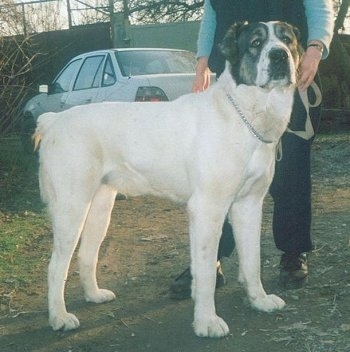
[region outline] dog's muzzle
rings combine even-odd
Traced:
[[[271,49],[268,56],[269,56],[270,64],[270,80],[279,81],[279,80],[283,81],[284,79],[289,82],[291,81],[291,75],[289,54],[288,53],[285,49],[281,48],[274,48],[272,49]]]

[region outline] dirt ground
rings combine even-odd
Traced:
[[[117,295],[117,300],[103,305],[84,303],[75,260],[72,265],[66,291],[67,308],[79,317],[81,325],[78,330],[71,332],[53,332],[48,326],[47,320],[46,271],[37,272],[37,278],[34,285],[21,288],[10,298],[11,310],[0,317],[0,352],[100,352],[192,352],[196,351],[265,352],[346,352],[350,351],[350,134],[343,134],[335,141],[330,137],[323,137],[315,141],[313,162],[314,206],[313,234],[315,249],[309,256],[310,278],[302,289],[285,291],[278,287],[277,282],[280,253],[275,248],[271,232],[271,200],[268,196],[265,203],[262,236],[262,269],[264,286],[268,292],[280,295],[288,303],[284,310],[270,314],[258,312],[250,308],[244,300],[245,294],[237,281],[237,254],[233,255],[222,263],[228,284],[216,291],[217,313],[226,320],[230,328],[230,334],[222,339],[197,338],[192,330],[193,304],[191,300],[175,301],[170,299],[168,291],[169,283],[189,264],[189,249],[186,210],[184,206],[150,196],[116,201],[108,235],[101,249],[98,275],[100,286],[113,290]],[[46,236],[34,243],[30,250],[50,253],[51,236]]]

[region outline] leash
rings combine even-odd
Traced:
[[[315,96],[315,100],[314,104],[311,104],[308,98],[307,90],[303,91],[299,89],[298,90],[301,100],[305,108],[307,114],[305,124],[305,131],[294,131],[287,127],[286,133],[291,133],[305,140],[311,139],[315,134],[310,115],[310,108],[316,107],[320,105],[322,101],[322,94],[320,89],[318,85],[313,81],[309,87],[313,89]],[[282,159],[283,155],[282,140],[280,139],[277,145],[276,150],[276,161],[280,161]]]
[[[307,90],[303,91],[302,92],[299,88],[298,90],[301,100],[305,108],[307,114],[305,124],[305,130],[303,131],[294,131],[289,128],[287,128],[286,132],[292,133],[301,138],[307,140],[311,139],[314,135],[315,134],[310,115],[310,108],[312,108],[316,107],[320,105],[322,101],[322,94],[320,89],[316,83],[312,82],[310,86],[313,90],[315,95],[315,101],[312,105],[308,98]]]

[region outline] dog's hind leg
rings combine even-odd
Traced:
[[[82,234],[80,247],[78,255],[79,261],[80,278],[84,291],[86,301],[90,302],[99,303],[110,301],[115,299],[115,294],[109,290],[101,289],[98,286],[96,278],[96,267],[98,260],[98,254],[100,246],[104,239],[107,231],[114,202],[117,192],[107,185],[101,185],[94,196],[89,211]]]
[[[260,238],[262,215],[262,199],[254,197],[247,197],[232,206],[229,216],[231,222],[233,226],[237,251],[239,260],[239,279],[243,284],[246,290],[250,302],[253,307],[261,311],[270,312],[283,308],[285,303],[282,299],[275,295],[267,295],[264,289],[261,281],[260,266]]]
[[[53,250],[48,270],[48,290],[49,320],[50,324],[54,330],[71,330],[79,327],[79,320],[72,314],[67,312],[64,297],[64,290],[71,258],[78,242],[83,226],[89,206],[88,202],[75,202],[70,198],[67,202],[68,197],[60,197],[60,200],[56,200],[49,204],[49,208],[52,216],[52,220],[54,236]]]
[[[194,314],[194,322],[193,324],[196,335],[204,337],[221,337],[228,334],[229,328],[223,319],[216,315],[214,298],[216,277],[217,252],[222,226],[226,212],[224,208],[220,208],[218,203],[202,195],[197,196],[193,196],[189,202],[188,207],[190,224],[191,257],[192,289],[192,297],[195,303]]]

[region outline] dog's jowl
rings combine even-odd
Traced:
[[[99,303],[115,299],[114,292],[99,288],[96,279],[96,268],[99,248],[106,234],[117,191],[132,196],[151,194],[187,203],[190,222],[189,230],[191,246],[192,296],[194,300],[194,331],[199,336],[221,337],[229,333],[228,325],[216,314],[214,299],[217,249],[223,222],[227,215],[233,226],[239,259],[239,279],[245,287],[251,305],[260,310],[269,312],[284,307],[284,301],[277,296],[266,294],[260,281],[260,231],[263,200],[273,176],[276,145],[288,125],[293,99],[299,55],[295,30],[286,23],[271,22],[232,26],[222,44],[222,51],[227,60],[225,71],[210,89],[202,93],[186,95],[172,102],[160,103],[102,103],[76,107],[59,113],[48,113],[40,116],[35,135],[36,143],[40,143],[40,185],[42,198],[47,203],[53,226],[54,244],[48,275],[49,321],[54,330],[71,330],[80,326],[77,317],[66,310],[64,295],[65,284],[72,255],[79,241],[79,271],[86,301]]]

